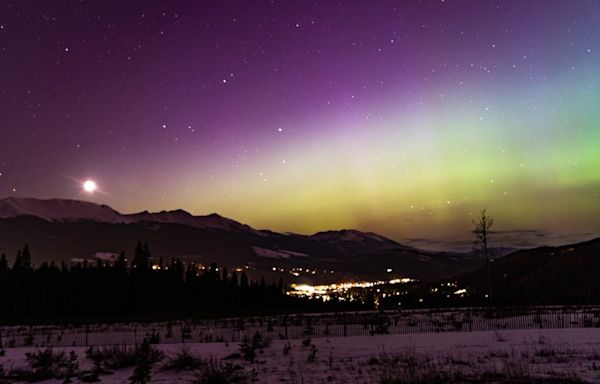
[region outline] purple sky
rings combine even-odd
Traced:
[[[534,229],[555,232],[567,231],[599,233],[600,179],[599,129],[600,7],[598,1],[445,1],[2,1],[0,5],[0,197],[15,196],[80,198],[106,203],[123,212],[182,208],[197,214],[217,212],[258,227],[301,232],[350,227],[375,231],[394,237],[448,236],[468,231],[473,216],[485,205],[504,230]],[[81,183],[88,178],[97,181],[100,191],[91,196],[81,192]]]

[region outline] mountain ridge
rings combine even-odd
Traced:
[[[163,257],[167,260],[176,257],[206,265],[212,262],[231,267],[241,266],[271,278],[279,278],[282,273],[298,282],[329,282],[403,277],[432,278],[448,276],[467,271],[480,263],[475,257],[458,253],[424,251],[404,245],[374,233],[348,229],[318,232],[311,235],[284,234],[266,230],[259,230],[219,215],[195,216],[183,210],[122,214],[108,206],[75,200],[57,199],[10,198],[0,200],[0,251],[12,255],[27,242],[31,245],[34,262],[53,261],[67,261],[74,258],[89,259],[100,253],[131,252],[137,241],[148,241],[154,257]]]
[[[68,221],[89,220],[108,223],[129,223],[145,221],[168,222],[202,227],[202,222],[208,227],[228,228],[228,226],[249,227],[234,220],[226,218],[216,213],[212,213],[208,215],[194,215],[182,209],[154,212],[145,211],[128,214],[122,213],[105,204],[71,199],[61,199],[57,198],[49,199],[27,198],[18,198],[11,197],[0,199],[0,218],[11,218],[21,216],[34,216],[49,221]]]
[[[415,249],[414,247],[406,246],[388,238],[372,232],[365,232],[354,229],[347,229],[320,231],[309,235],[290,233],[285,234],[269,230],[260,230],[213,212],[206,215],[195,215],[183,209],[163,210],[156,212],[143,211],[125,214],[118,211],[108,205],[73,199],[64,199],[56,198],[48,199],[7,197],[0,199],[0,219],[13,218],[20,216],[34,216],[52,222],[75,222],[83,220],[88,220],[103,223],[118,223],[125,224],[145,222],[180,224],[200,228],[210,228],[227,230],[232,229],[238,229],[248,231],[263,236],[268,234],[301,237],[318,241],[342,242],[363,241],[375,241],[408,249]],[[78,209],[78,214],[72,211]]]

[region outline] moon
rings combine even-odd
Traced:
[[[97,185],[95,181],[91,180],[86,180],[83,184],[83,190],[86,192],[91,194],[97,190]]]

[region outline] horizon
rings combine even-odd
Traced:
[[[124,212],[183,209],[193,214],[215,212],[252,226],[283,232],[308,233],[345,228],[374,232],[393,239],[450,239],[447,244],[469,236],[472,220],[485,207],[496,220],[496,230],[521,236],[533,230],[539,232],[521,243],[555,242],[600,233],[600,75],[600,4],[591,2],[434,1],[422,3],[369,3],[257,2],[251,13],[243,3],[176,3],[154,0],[141,3],[5,3],[0,18],[0,48],[6,81],[1,90],[0,195],[89,199]]]
[[[600,238],[600,235],[593,233],[575,233],[557,234],[538,229],[525,229],[523,230],[490,230],[490,245],[494,248],[501,249],[530,249],[545,246],[561,246],[578,243]],[[474,250],[472,233],[461,236],[430,238],[396,238],[370,231],[364,231],[359,228],[330,228],[319,231],[311,232],[274,231],[288,235],[310,236],[329,231],[358,231],[383,236],[402,245],[410,246],[421,250],[459,252],[469,252]],[[96,202],[91,200],[67,199],[57,197],[44,199],[33,197],[0,197],[0,201],[10,199],[28,199],[44,201],[56,200],[61,201],[74,201],[106,206],[123,215],[133,215],[146,212],[153,214],[167,212],[182,211],[197,217],[205,217],[214,215],[237,222],[244,225],[248,225],[257,231],[273,231],[273,228],[258,228],[240,221],[233,217],[227,217],[215,212],[204,214],[195,214],[182,209],[151,211],[147,210],[127,212],[123,212],[109,205]]]

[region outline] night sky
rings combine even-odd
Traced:
[[[306,233],[327,229],[353,228],[374,231],[396,239],[468,236],[472,219],[484,206],[496,220],[496,228],[513,234],[532,233],[549,241],[600,234],[600,2],[596,1],[270,1],[5,1],[0,1],[0,197],[79,198],[107,204],[123,212],[182,208],[196,214],[217,213],[259,228]],[[82,190],[82,182],[94,179],[99,189],[93,193]]]

